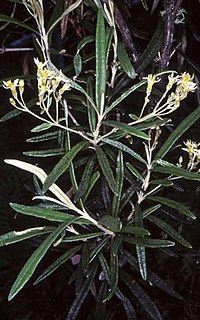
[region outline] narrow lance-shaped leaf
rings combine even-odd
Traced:
[[[185,118],[176,128],[170,135],[168,139],[164,142],[160,149],[154,158],[155,160],[162,159],[173,146],[176,142],[199,118],[200,116],[200,107],[199,107],[196,109]]]
[[[80,184],[78,188],[78,190],[74,198],[74,201],[77,202],[78,202],[85,193],[88,188],[90,181],[90,180],[94,166],[94,157],[90,158],[85,167]]]
[[[143,279],[146,280],[147,278],[147,273],[146,260],[146,256],[145,247],[139,244],[136,244],[136,249],[138,261],[140,272]],[[140,206],[136,201],[135,208],[135,227],[143,228],[143,219],[141,210]],[[142,238],[145,236],[136,236],[136,240],[138,238]]]
[[[125,123],[120,122],[116,121],[104,121],[104,123],[105,125],[120,129],[121,130],[128,134],[141,138],[146,140],[150,140],[150,139],[149,135],[145,134],[144,132],[134,128],[134,126],[131,126]]]
[[[110,239],[108,238],[110,237],[108,237],[104,238],[105,239],[99,241],[95,248],[94,248],[90,254],[90,262],[92,262],[99,253],[102,252],[102,251],[104,247]]]
[[[171,241],[167,240],[158,239],[146,238],[134,238],[131,236],[124,236],[124,241],[133,244],[135,244],[150,248],[155,248],[170,247],[175,245],[175,243]]]
[[[64,4],[64,0],[58,0],[55,5],[53,12],[50,18],[49,19],[47,27],[48,30],[54,22],[60,17],[63,11]],[[50,34],[48,40],[49,46],[51,46],[52,34],[51,32],[51,36]]]
[[[48,38],[50,34],[55,27],[58,23],[61,20],[66,16],[72,11],[78,7],[82,1],[83,0],[78,0],[73,3],[63,12],[62,13],[62,14],[58,16],[60,17],[56,17],[56,15],[53,17],[51,23],[49,23],[47,32]]]
[[[11,288],[8,299],[9,301],[14,298],[14,297],[24,286],[30,278],[34,272],[37,266],[44,256],[50,247],[63,230],[64,231],[67,226],[74,221],[74,217],[70,222],[61,224],[61,225],[52,232],[43,242],[35,251],[28,260],[20,272],[12,287]]]
[[[143,228],[139,227],[135,227],[130,225],[131,226],[123,226],[120,231],[120,233],[131,234],[140,235],[138,236],[150,235],[150,232],[147,230]]]
[[[113,33],[113,28],[107,27],[106,30],[106,54],[105,52],[106,56],[106,66],[108,63],[108,61],[110,49],[112,43]]]
[[[196,218],[193,214],[187,207],[180,203],[170,199],[165,198],[158,196],[151,196],[147,198],[150,200],[155,201],[162,204],[177,210],[179,213],[180,214],[187,217],[191,219],[196,219]]]
[[[74,216],[63,212],[57,211],[52,210],[35,206],[27,206],[15,203],[10,203],[10,206],[16,211],[22,214],[33,216],[51,221],[63,222],[70,218],[73,218]]]
[[[105,179],[106,179],[111,190],[117,195],[117,190],[116,181],[115,181],[113,173],[109,162],[106,156],[106,155],[102,149],[103,148],[97,147],[96,150],[97,158],[101,169],[104,175]]]
[[[74,235],[66,237],[63,238],[62,242],[69,242],[84,241],[88,239],[90,239],[98,237],[104,235],[104,233],[102,232],[92,232],[94,233],[89,233]]]
[[[114,141],[108,138],[103,138],[102,141],[108,144],[113,146],[114,147],[119,149],[129,154],[136,159],[141,162],[145,164],[146,164],[146,161],[138,154],[130,148],[125,145],[122,143],[118,141]]]
[[[80,245],[73,247],[66,252],[55,261],[46,269],[45,269],[39,277],[35,280],[34,285],[38,284],[40,282],[50,275],[51,274],[56,270],[63,264],[73,256],[77,251],[81,249],[82,246]]]
[[[126,319],[129,320],[137,320],[137,316],[136,315],[135,310],[131,302],[127,297],[123,295],[121,291],[117,288],[115,292],[116,297],[119,299],[123,306],[126,313]]]
[[[37,30],[36,30],[30,26],[30,25],[20,21],[20,20],[13,18],[13,17],[2,14],[0,14],[0,21],[3,22],[15,24],[21,27],[29,30],[35,33],[38,33]]]
[[[100,177],[100,173],[97,171],[96,173],[95,171],[91,178],[87,189],[83,197],[83,202],[84,204],[87,199],[92,189],[99,178]]]
[[[108,286],[106,280],[104,280],[101,285],[99,290],[96,302],[95,309],[94,318],[95,320],[99,320],[106,319],[107,311],[106,309],[107,305],[105,302],[103,302],[107,292],[108,288]]]
[[[0,236],[0,246],[3,246],[18,242],[31,238],[37,236],[52,232],[54,229],[54,227],[51,227],[45,226],[43,227],[38,227],[30,228],[25,230],[19,231],[12,231],[7,233]]]
[[[102,114],[103,112],[104,103],[106,86],[106,43],[105,24],[103,14],[101,9],[99,9],[98,12],[97,20],[96,33],[96,103],[99,113]]]
[[[200,181],[200,173],[197,173],[180,168],[172,164],[165,161],[159,160],[158,160],[155,162],[161,165],[153,168],[154,173],[155,172],[158,172],[166,174],[174,175],[178,177],[185,178],[183,179],[189,180]]]
[[[119,60],[121,66],[123,70],[129,78],[134,79],[136,78],[136,73],[134,68],[127,53],[124,42],[119,42],[117,48],[117,53]]]
[[[86,242],[84,242],[82,247],[81,258],[81,266],[82,272],[84,276],[87,276],[89,267],[89,250],[88,243]]]
[[[111,240],[110,253],[110,285],[107,296],[105,297],[104,301],[108,300],[112,299],[111,298],[114,294],[117,288],[118,282],[118,275],[119,271],[118,260],[118,254],[119,248],[122,242],[123,238],[123,236],[119,234],[118,234]]]
[[[117,195],[114,194],[112,204],[112,215],[116,217],[117,216],[118,216],[120,204],[121,199],[121,195],[123,186],[124,173],[124,169],[123,154],[121,150],[119,150],[117,158],[116,171],[116,181]]]
[[[108,113],[121,102],[132,93],[144,85],[147,81],[148,80],[143,80],[138,83],[134,85],[121,94],[117,99],[113,101],[111,105],[106,109],[106,113]],[[167,71],[163,71],[159,73],[156,74],[156,78],[157,77],[164,74],[171,73],[173,72],[168,70]]]
[[[156,274],[150,270],[148,268],[148,279],[147,279],[151,284],[156,286],[165,292],[174,297],[180,299],[182,299],[182,297],[166,282]],[[124,255],[127,260],[127,261],[133,268],[139,272],[138,262],[137,261],[135,257],[128,252],[129,251],[124,250]]]
[[[92,35],[90,35],[85,37],[78,43],[77,48],[78,52],[83,49],[86,45],[94,41],[95,39],[96,38]]]
[[[60,134],[60,132],[56,131],[51,132],[46,133],[36,136],[34,136],[30,138],[26,139],[27,142],[34,143],[46,141],[50,140],[57,139]]]
[[[43,191],[46,192],[53,183],[56,182],[59,177],[67,170],[70,165],[71,162],[78,152],[85,146],[85,142],[81,142],[77,144],[66,153],[53,169],[46,179],[43,186]]]
[[[79,291],[74,300],[72,306],[71,306],[67,317],[66,320],[75,320],[80,309],[82,304],[84,301],[89,291],[93,281],[96,275],[97,269],[98,264],[94,262],[90,267],[88,274],[87,278],[86,276],[85,278],[81,284]]]
[[[184,246],[188,248],[192,248],[192,247],[178,232],[167,223],[166,222],[162,220],[157,217],[150,215],[152,216],[147,217],[148,220],[152,222],[160,228],[165,232],[171,236],[174,240],[178,242]]]
[[[59,201],[56,199],[49,197],[39,197],[40,199],[42,198],[46,200],[53,201],[53,202],[61,204],[63,206],[65,206],[81,215],[82,216],[91,221],[97,226],[97,222],[84,211],[85,212],[82,211],[74,205],[67,195],[54,183],[50,186],[49,190],[61,201]],[[47,174],[40,168],[31,164],[27,163],[23,161],[11,159],[9,159],[3,160],[8,164],[15,166],[31,173],[35,175],[39,178],[43,184],[47,176]]]
[[[131,164],[127,162],[126,165],[127,167],[133,175],[137,178],[142,182],[144,182],[144,179],[138,170]]]
[[[65,152],[64,148],[58,148],[54,149],[41,150],[27,151],[23,152],[24,155],[32,157],[49,157],[63,155]]]
[[[82,59],[80,54],[78,53],[76,53],[73,59],[73,63],[75,72],[75,76],[77,77],[81,74],[82,68]]]
[[[87,106],[88,120],[91,133],[95,131],[96,125],[96,111],[91,103],[87,97]],[[90,77],[88,77],[86,87],[87,95],[91,97],[92,100],[93,98],[93,87],[92,78]]]
[[[159,22],[155,32],[147,47],[141,56],[139,57],[134,66],[136,70],[138,73],[144,70],[151,62],[160,50],[163,44],[164,34],[164,24],[162,16],[159,20]]]
[[[150,315],[151,319],[156,320],[163,320],[163,319],[159,311],[156,306],[144,290],[127,272],[123,271],[120,274],[120,276],[122,280],[128,287],[139,302],[147,313]]]

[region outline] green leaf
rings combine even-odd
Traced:
[[[120,203],[121,199],[121,195],[123,186],[124,172],[123,154],[121,150],[118,151],[118,152],[116,168],[116,187],[117,195],[114,194],[112,204],[112,216],[117,217],[119,212]]]
[[[70,164],[73,159],[81,149],[85,146],[85,142],[81,141],[83,142],[78,143],[65,154],[62,158],[56,165],[46,179],[43,186],[43,191],[46,192],[53,183],[56,182],[59,177],[67,170],[70,165]]]
[[[120,276],[122,280],[127,286],[128,287],[139,302],[147,313],[150,315],[151,319],[156,320],[163,320],[163,319],[159,311],[156,306],[144,290],[128,273],[123,270],[123,271],[120,272]]]
[[[142,278],[145,280],[147,279],[147,274],[146,257],[146,253],[144,245],[136,244],[136,250],[139,267]],[[137,201],[135,205],[135,227],[142,228],[143,228],[143,219],[141,210],[140,206]],[[136,236],[136,239],[144,239],[144,236]]]
[[[134,85],[127,90],[125,91],[114,101],[112,103],[106,110],[106,113],[108,113],[121,102],[132,93],[144,85],[147,81],[146,79],[145,79]],[[166,74],[174,72],[176,73],[175,71],[169,70],[165,70],[167,71],[163,71],[156,74],[156,77],[158,77],[164,74]]]
[[[98,220],[98,224],[102,225],[108,229],[114,232],[119,232],[122,226],[120,219],[118,218],[113,217],[109,215],[105,215]]]
[[[103,110],[104,104],[106,85],[106,41],[105,26],[103,14],[101,9],[99,9],[98,12],[97,20],[96,33],[96,81],[96,103],[99,113],[102,114]]]
[[[167,223],[157,217],[150,215],[152,216],[147,217],[147,221],[148,220],[152,222],[168,234],[175,240],[184,246],[188,248],[192,248],[192,247],[178,232]]]
[[[85,37],[78,43],[77,48],[77,50],[78,52],[83,49],[86,45],[92,42],[94,42],[95,38],[93,35],[90,35]]]
[[[124,236],[124,241],[133,244],[140,245],[145,247],[154,248],[170,247],[175,245],[175,243],[171,241],[167,240],[158,239],[144,238],[134,238],[130,236]]]
[[[87,98],[87,102],[88,120],[91,133],[92,132],[94,132],[96,127],[96,112],[93,106]],[[86,90],[89,97],[90,96],[92,100],[94,98],[93,91],[93,86],[92,77],[88,77],[86,86]]]
[[[121,142],[112,140],[107,138],[102,138],[104,139],[100,139],[107,144],[112,145],[112,146],[117,148],[129,154],[136,159],[145,164],[146,164],[146,161],[138,154],[130,148],[125,145],[122,143]]]
[[[9,112],[1,118],[0,117],[0,122],[4,122],[9,120],[21,114],[22,114],[23,111],[18,109],[15,109]],[[29,79],[27,78],[35,79],[35,76],[26,77],[21,75],[20,76],[16,76],[7,78],[8,79],[2,79],[0,82],[0,86],[2,81],[15,80],[16,78],[21,79]],[[36,101],[37,103],[37,98],[35,98],[31,99],[27,104],[27,107],[30,108],[35,105]]]
[[[150,271],[148,273],[148,280],[152,285],[156,286],[168,294],[176,298],[176,299],[180,299],[183,300],[183,298],[166,282],[156,274],[154,272]]]
[[[102,149],[103,148],[101,148],[97,146],[96,151],[98,161],[101,169],[106,180],[107,181],[110,188],[113,192],[113,193],[117,195],[117,190],[116,181],[115,181],[113,173],[109,162],[106,156],[106,155]]]
[[[104,280],[101,285],[100,287],[96,301],[94,316],[94,318],[95,320],[99,320],[106,319],[107,310],[106,309],[106,303],[103,302],[107,292],[108,288],[107,282]]]
[[[110,240],[109,237],[107,237],[105,238],[100,240],[99,243],[97,243],[96,247],[93,249],[90,255],[90,262],[92,262],[95,258],[103,249],[109,240]]]
[[[154,128],[158,127],[162,126],[171,121],[171,120],[167,118],[161,119],[159,119],[155,117],[152,118],[152,119],[142,122],[143,123],[134,124],[135,129],[139,130],[156,129]],[[137,120],[139,119],[135,119],[133,120]],[[129,116],[131,116],[130,113]]]
[[[199,118],[200,116],[200,107],[199,107],[196,109],[185,118],[176,128],[170,135],[166,141],[165,141],[156,155],[155,154],[154,160],[162,159],[168,152],[173,146],[176,142]]]
[[[169,180],[165,179],[153,179],[155,180],[151,180],[150,183],[150,184],[155,185],[160,185],[165,187],[169,187],[173,185],[173,182]]]
[[[151,196],[147,198],[149,199],[147,200],[155,201],[172,208],[176,209],[179,213],[179,214],[187,217],[191,219],[196,219],[196,218],[193,214],[187,207],[180,203],[173,200],[157,196]]]
[[[87,199],[90,193],[96,182],[99,178],[100,177],[100,173],[97,171],[96,173],[95,171],[91,178],[89,183],[88,188],[85,193],[83,197],[83,202],[84,204]]]
[[[82,247],[81,258],[81,269],[84,276],[87,276],[89,267],[90,260],[88,259],[90,258],[89,254],[89,250],[88,243],[86,242],[84,242]]]
[[[106,54],[105,52],[106,56],[106,65],[107,67],[109,56],[110,50],[112,42],[113,34],[113,28],[107,27],[106,28]]]
[[[159,162],[159,160],[156,162],[161,164],[161,166],[157,166],[153,168],[154,173],[155,172],[158,172],[166,174],[174,175],[178,177],[183,178],[187,180],[198,181],[200,181],[200,173],[197,173],[183,169],[173,165],[168,167],[164,166],[162,166],[162,162]]]
[[[111,243],[110,254],[110,288],[109,288],[107,296],[104,298],[104,302],[111,299],[115,292],[118,284],[119,271],[118,262],[118,255],[117,253],[113,251],[112,242],[115,241],[116,237],[115,238]]]
[[[150,232],[149,231],[145,229],[140,227],[130,226],[123,226],[120,231],[120,233],[124,233],[133,234],[141,236],[146,235],[150,235]]]
[[[144,179],[137,169],[131,164],[127,162],[126,165],[126,166],[135,177],[137,178],[142,182],[144,182]]]
[[[53,126],[53,124],[51,123],[43,123],[39,125],[32,129],[31,132],[39,132],[47,130]]]
[[[168,283],[167,283],[155,273],[148,269],[148,278],[147,280],[151,283],[149,284],[154,285],[156,286],[165,292],[174,297],[178,299],[182,299],[182,297],[171,287],[170,287]],[[139,272],[139,269],[138,262],[135,257],[128,252],[129,251],[124,250],[124,255],[127,261],[133,268]]]
[[[74,201],[77,202],[79,201],[88,189],[90,181],[90,180],[94,166],[95,161],[93,156],[92,158],[90,158],[85,167],[80,184],[77,192],[74,198]]]
[[[58,0],[55,5],[53,12],[50,18],[49,19],[47,27],[47,31],[56,20],[60,17],[63,11],[64,7],[64,0]],[[51,44],[51,37],[49,37],[49,44]]]
[[[127,97],[133,92],[140,88],[142,86],[147,82],[147,80],[143,80],[138,83],[134,85],[127,90],[122,93],[116,100],[112,102],[110,106],[106,109],[106,113],[108,113],[114,108]]]
[[[13,299],[16,294],[20,291],[31,277],[35,270],[37,266],[44,256],[50,247],[63,230],[64,231],[67,226],[74,221],[74,217],[70,222],[64,223],[62,224],[53,231],[43,242],[34,252],[25,264],[11,288],[8,298],[9,301]]]
[[[38,227],[30,228],[25,230],[19,231],[12,231],[7,233],[0,236],[0,246],[3,246],[18,242],[31,238],[37,236],[52,232],[55,228],[54,227],[50,227],[46,226],[44,227]]]
[[[65,153],[65,149],[63,148],[58,148],[54,149],[41,150],[27,151],[23,152],[24,155],[32,157],[48,157],[62,155]]]
[[[59,132],[57,131],[52,131],[54,132],[50,132],[43,134],[42,134],[38,136],[36,136],[26,139],[27,142],[34,143],[40,142],[47,141],[51,140],[56,139],[59,137]]]
[[[21,27],[29,30],[33,32],[38,34],[37,30],[33,28],[29,25],[14,18],[13,17],[2,14],[0,14],[0,21],[3,22],[15,24]]]
[[[85,278],[81,284],[79,291],[76,296],[70,309],[67,317],[66,320],[75,320],[78,313],[80,309],[82,304],[87,296],[96,275],[98,264],[96,263],[92,263],[94,264],[91,264],[87,277],[85,277]]]
[[[49,220],[47,221],[65,222],[68,220],[76,217],[70,214],[65,213],[60,211],[56,211],[36,206],[27,206],[15,203],[10,203],[10,205],[15,211],[20,213],[26,215],[34,216],[39,218]],[[82,221],[84,224],[84,219],[86,223],[89,223],[89,221],[88,221],[83,218],[79,218],[77,217],[78,220],[76,222]]]
[[[90,239],[91,239],[104,235],[104,233],[102,232],[95,232],[91,233],[87,233],[78,235],[76,235],[65,237],[63,238],[62,242],[69,242],[84,241]]]
[[[121,212],[125,205],[129,202],[136,190],[135,189],[133,185],[130,185],[127,189],[123,195],[121,199],[121,202],[119,211]]]
[[[34,285],[38,284],[40,282],[50,275],[56,270],[63,264],[73,256],[77,251],[81,249],[82,246],[80,245],[73,247],[66,252],[55,261],[46,269],[45,269],[39,277],[35,280]]]
[[[67,8],[63,13],[63,10],[61,15],[60,13],[57,19],[56,15],[57,17],[56,12],[57,7],[56,9],[55,7],[55,13],[53,18],[52,19],[51,23],[49,23],[47,30],[47,32],[48,38],[49,36],[53,30],[60,20],[61,20],[66,16],[72,11],[78,7],[82,1],[83,0],[78,0],[76,1],[67,7]]]
[[[103,123],[108,126],[109,126],[120,129],[121,130],[127,134],[129,134],[146,140],[150,140],[150,139],[149,135],[145,134],[145,133],[134,128],[134,126],[131,126],[125,123],[120,122],[116,121],[104,121]]]
[[[161,206],[161,204],[159,204],[148,208],[142,212],[143,219],[144,218],[145,218],[151,214],[152,213],[159,209]]]
[[[134,79],[136,78],[136,73],[134,68],[127,53],[124,42],[119,42],[117,48],[117,53],[119,60],[120,64],[122,68],[125,73],[129,78]]]
[[[81,74],[82,68],[82,59],[80,54],[78,53],[77,52],[75,56],[74,54],[73,63],[75,72],[75,76],[77,77]]]
[[[149,65],[158,53],[162,47],[164,38],[164,22],[162,17],[160,17],[156,30],[152,38],[147,47],[141,56],[139,57],[134,66],[136,70],[136,72],[140,73],[142,71]]]
[[[132,305],[130,301],[127,297],[123,295],[121,291],[117,288],[115,292],[115,294],[122,304],[126,313],[126,319],[129,320],[137,320],[137,316],[136,315],[135,310]]]
[[[21,110],[15,109],[11,111],[6,114],[1,118],[0,117],[0,122],[4,122],[9,120],[21,114],[22,114],[23,111]]]

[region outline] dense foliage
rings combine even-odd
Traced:
[[[199,213],[197,201],[198,194],[200,151],[196,130],[200,114],[198,103],[198,77],[199,69],[194,60],[187,55],[187,37],[192,33],[187,28],[187,15],[192,14],[192,7],[181,1],[114,1],[109,0],[65,1],[20,0],[5,3],[5,13],[0,15],[3,32],[6,36],[2,46],[5,55],[12,54],[12,63],[4,58],[8,68],[2,67],[2,87],[6,96],[5,105],[11,111],[4,113],[1,119],[3,130],[10,132],[10,128],[24,124],[22,139],[18,144],[17,137],[12,137],[15,153],[7,151],[5,163],[21,169],[26,175],[10,170],[2,179],[2,199],[10,203],[10,210],[4,203],[1,214],[0,246],[16,243],[9,251],[2,249],[2,270],[9,279],[7,267],[11,268],[11,284],[2,277],[5,290],[2,294],[4,319],[17,319],[29,319],[186,319],[197,319],[195,283],[198,279],[198,242],[196,238]],[[15,66],[18,49],[20,53],[19,65]],[[192,279],[193,283],[188,294],[187,285]],[[3,139],[1,148],[6,148],[7,140]],[[24,195],[25,183],[29,187]],[[195,30],[192,37],[197,38]],[[21,186],[14,189],[20,181]],[[33,182],[29,177],[33,173]],[[181,315],[177,318],[177,310]]]

